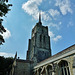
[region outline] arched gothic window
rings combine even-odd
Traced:
[[[48,65],[47,68],[48,75],[52,75],[52,66],[50,65]]]
[[[42,35],[40,35],[40,44],[39,44],[41,48],[42,44]]]
[[[69,69],[68,62],[63,60],[59,63],[59,75],[70,75],[70,70]]]
[[[38,72],[40,73],[37,74],[41,75],[41,70],[43,69],[39,68]]]
[[[41,72],[42,75],[46,75],[46,71],[45,66]]]
[[[43,38],[43,42],[45,43],[45,35]]]
[[[46,48],[46,38],[44,34],[43,39],[43,47]]]
[[[42,40],[42,35],[40,35],[40,43]]]

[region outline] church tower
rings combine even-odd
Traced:
[[[48,26],[42,26],[41,18],[41,14],[39,12],[39,22],[37,23],[36,24],[34,28],[33,27],[32,32],[31,39],[29,39],[29,42],[27,54],[27,58],[25,59],[30,60],[31,60],[35,62],[36,63],[42,62],[41,61],[46,59],[47,58],[51,56],[51,51],[50,40],[50,36],[48,34]]]

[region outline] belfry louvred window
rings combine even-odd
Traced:
[[[40,35],[40,48],[42,45],[42,35]]]

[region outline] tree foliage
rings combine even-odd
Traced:
[[[0,44],[3,44],[1,43],[5,42],[3,36],[1,34],[3,34],[3,32],[7,32],[6,31],[2,24],[3,19],[1,18],[5,16],[6,18],[6,13],[7,15],[8,11],[12,10],[8,8],[11,6],[12,6],[12,4],[8,4],[8,0],[0,0]]]
[[[13,58],[5,58],[1,56],[0,57],[0,75],[9,75],[10,71],[12,67],[13,62]]]

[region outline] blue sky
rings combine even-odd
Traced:
[[[41,12],[42,18],[42,22],[44,26],[48,26],[49,30],[49,34],[51,38],[50,41],[51,39],[51,43],[52,55],[53,55],[57,53],[74,44],[75,44],[75,20],[74,22],[75,18],[75,0],[17,0],[19,1],[15,0],[10,0],[8,1],[14,5],[11,7],[11,11],[9,11],[8,15],[7,13],[7,17],[4,17],[4,21],[3,24],[7,31],[7,32],[3,34],[4,38],[5,38],[5,42],[3,46],[2,44],[0,47],[0,55],[4,55],[6,57],[10,56],[14,56],[17,50],[18,56],[22,59],[26,59],[26,54],[28,47],[28,39],[32,38],[31,37],[31,31],[32,29],[38,21],[38,13]]]

